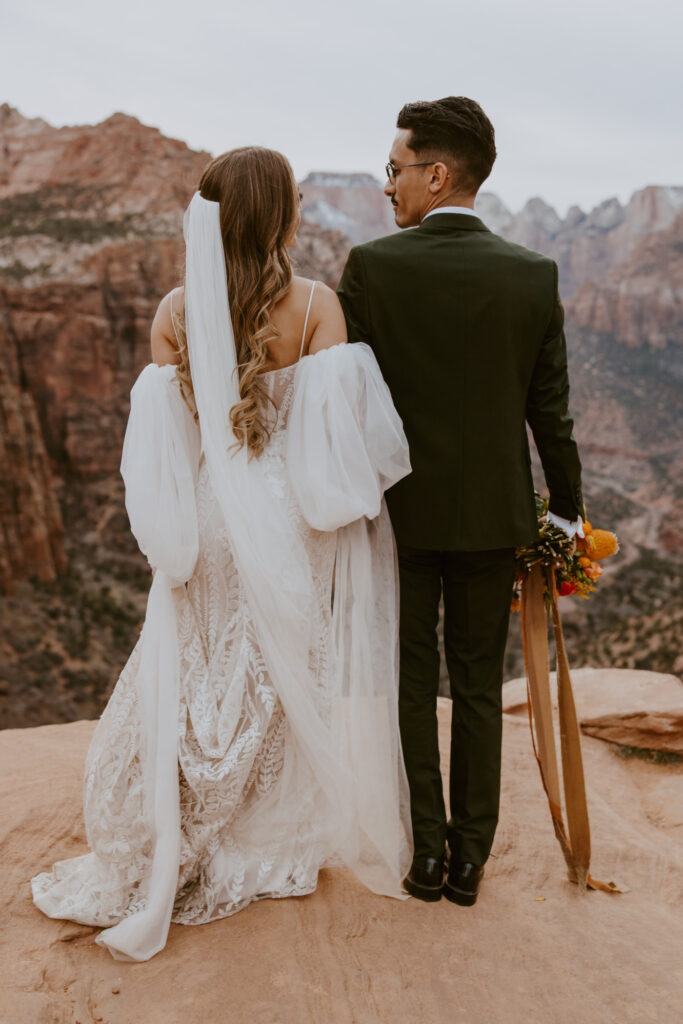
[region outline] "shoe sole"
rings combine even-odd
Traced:
[[[426,902],[437,902],[442,898],[443,887],[430,887],[420,886],[406,878],[403,882],[403,888],[412,896]]]
[[[476,902],[478,893],[467,893],[452,886],[445,882],[443,889],[443,895],[451,902],[461,906],[473,906]]]

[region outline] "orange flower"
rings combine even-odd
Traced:
[[[591,539],[592,543],[591,548],[591,555],[594,560],[601,560],[612,556],[618,552],[619,548],[619,544],[616,535],[608,531],[602,530],[596,530],[592,532]]]
[[[583,530],[586,537],[591,534],[593,529],[591,524],[588,520],[583,523]]]
[[[582,568],[588,568],[592,563],[592,559],[585,555],[579,558],[579,563]]]

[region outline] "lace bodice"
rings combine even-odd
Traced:
[[[278,433],[286,429],[293,398],[295,378],[298,362],[289,366],[265,372],[260,376],[271,403],[270,408],[273,413],[273,434]]]
[[[261,373],[260,377],[270,401],[266,403],[266,416],[274,433],[278,433],[286,428],[289,411],[292,401],[296,369],[304,353],[312,303],[317,282],[313,281],[311,287],[300,342],[299,352],[297,361],[290,365]],[[170,314],[178,348],[182,351],[185,339],[184,311],[174,308],[173,296],[174,292],[170,293]]]

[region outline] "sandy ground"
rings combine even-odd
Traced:
[[[593,875],[627,884],[631,891],[620,896],[593,892],[581,896],[566,879],[563,857],[555,841],[531,748],[528,726],[512,687],[508,704],[517,711],[505,716],[501,820],[479,900],[475,908],[393,901],[371,895],[343,870],[324,871],[316,894],[304,898],[256,903],[231,919],[198,927],[172,926],[166,949],[148,964],[119,964],[93,943],[94,929],[44,918],[31,904],[28,878],[57,860],[85,851],[80,794],[84,758],[94,724],[87,722],[0,733],[0,1024],[378,1024],[570,1024],[669,1024],[682,1018],[683,768],[620,759],[610,744],[586,736],[584,750],[593,834]],[[643,689],[643,673],[605,672],[577,688],[582,716],[604,706],[609,693],[624,711]],[[443,751],[448,733],[449,702],[439,701]],[[674,703],[681,684],[666,676]],[[662,677],[652,677],[652,693],[661,691]]]

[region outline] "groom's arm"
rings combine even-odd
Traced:
[[[573,436],[573,420],[569,411],[569,383],[566,344],[564,332],[564,313],[557,286],[557,265],[553,263],[554,273],[554,300],[552,313],[534,369],[527,399],[526,417],[532,431],[542,464],[550,498],[550,511],[567,520],[576,521],[583,513],[583,501],[581,483],[581,466],[577,446]]]
[[[371,339],[366,272],[363,260],[363,255],[360,247],[353,247],[350,252],[337,291],[346,321],[349,342],[364,342],[371,345]]]

